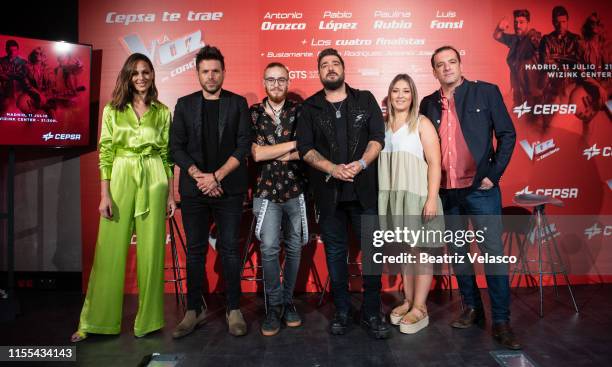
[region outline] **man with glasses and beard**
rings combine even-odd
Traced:
[[[390,328],[380,314],[381,301],[380,297],[381,283],[380,271],[368,268],[373,261],[367,253],[371,245],[362,240],[368,236],[362,232],[362,221],[377,215],[378,182],[377,175],[377,158],[384,145],[384,123],[381,109],[371,92],[351,88],[344,81],[344,61],[335,49],[325,49],[318,55],[318,69],[323,88],[304,102],[302,114],[298,125],[297,146],[300,157],[309,165],[308,178],[315,194],[315,204],[320,216],[319,222],[326,255],[336,313],[330,325],[331,335],[344,335],[349,327],[351,304],[347,258],[349,242],[348,227],[349,221],[356,237],[362,242],[363,256],[363,281],[364,295],[361,324],[373,338],[382,339],[390,337]]]
[[[293,303],[293,292],[299,268],[302,245],[307,244],[308,236],[305,201],[303,193],[305,186],[301,163],[296,149],[295,133],[301,109],[300,105],[288,99],[289,73],[287,67],[280,63],[270,63],[264,70],[264,87],[267,95],[261,103],[254,104],[250,109],[254,138],[251,151],[259,171],[253,205],[254,214],[257,219],[255,231],[257,237],[261,242],[262,263],[265,276],[264,288],[268,304],[266,316],[261,326],[261,331],[264,336],[272,336],[278,334],[282,321],[289,327],[297,327],[301,325],[301,319]],[[282,273],[283,278],[281,283],[279,256],[280,250],[281,229],[285,250],[285,261]]]
[[[229,333],[235,336],[245,335],[248,327],[240,310],[240,282],[239,233],[244,197],[247,190],[248,180],[246,161],[252,141],[246,98],[222,89],[225,74],[224,57],[215,46],[204,46],[196,56],[196,71],[202,90],[180,98],[177,102],[170,134],[170,150],[172,159],[180,168],[179,190],[182,202],[182,219],[187,239],[187,267],[188,309],[182,321],[178,324],[173,333],[174,338],[183,337],[205,322],[205,312],[202,300],[202,286],[205,273],[205,252],[208,247],[210,218],[214,218],[218,233],[217,249],[221,258],[227,303],[226,317]]]

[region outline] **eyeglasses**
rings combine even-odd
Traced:
[[[271,86],[275,84],[276,83],[278,83],[279,86],[283,86],[287,84],[288,80],[287,78],[275,78],[269,77],[271,78],[265,78],[264,80],[266,84]]]

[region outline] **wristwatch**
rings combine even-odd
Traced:
[[[367,168],[367,165],[364,159],[359,159],[359,161],[358,161],[364,170]]]

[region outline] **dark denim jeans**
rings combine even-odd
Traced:
[[[240,225],[242,214],[243,195],[235,195],[219,199],[205,198],[182,198],[181,208],[182,219],[187,241],[187,268],[188,310],[199,310],[202,305],[202,289],[205,273],[205,254],[208,247],[209,237],[209,218],[213,217],[217,227],[217,243],[216,248],[221,257],[228,310],[238,309],[241,295],[240,272],[241,268],[239,250],[239,243]]]
[[[467,218],[469,217],[475,230],[486,228],[485,240],[479,247],[482,255],[487,254],[494,256],[500,256],[504,254],[504,250],[501,235],[503,230],[501,214],[501,194],[499,187],[495,186],[489,190],[480,190],[472,188],[458,189],[440,189],[440,195],[444,209],[446,227],[451,230],[467,230]],[[486,263],[484,267],[491,304],[492,320],[496,323],[509,321],[510,290],[508,274],[502,268],[507,271],[507,265],[491,264]],[[459,247],[452,244],[449,248],[449,254],[455,254],[464,255],[465,262],[461,264],[457,263],[453,265],[458,284],[465,303],[469,307],[479,309],[483,307],[472,263],[468,261],[466,255],[469,251],[469,245]]]
[[[302,248],[302,218],[299,198],[295,198],[282,203],[276,203],[268,201],[260,232],[260,246],[265,283],[264,288],[267,295],[269,305],[275,306],[292,303],[293,293],[299,268]],[[285,248],[285,260],[283,270],[283,280],[281,284],[279,262],[281,229],[283,234],[283,241]],[[253,202],[254,214],[259,217],[263,199],[255,198]]]
[[[348,228],[349,221],[356,239],[362,239],[362,215],[377,215],[377,207],[364,209],[357,201],[339,202],[335,210],[329,213],[321,213],[319,222],[323,241],[325,245],[326,260],[331,281],[331,288],[335,307],[338,312],[349,312],[351,305],[349,290],[349,277],[347,259],[349,235]],[[381,277],[380,273],[376,275],[363,275],[364,301],[362,309],[364,316],[379,315],[381,304]]]

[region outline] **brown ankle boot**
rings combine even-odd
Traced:
[[[464,329],[476,324],[480,325],[484,324],[484,311],[472,308],[466,307],[460,316],[450,324],[454,328]]]
[[[493,336],[496,341],[505,347],[509,349],[516,350],[523,348],[517,338],[514,334],[508,322],[504,322],[502,323],[497,323],[493,325]]]
[[[241,336],[246,335],[247,331],[247,326],[243,316],[239,308],[234,310],[230,310],[226,315],[226,319],[228,324],[228,330],[231,335],[236,336]]]
[[[183,319],[176,327],[172,334],[173,338],[180,338],[185,336],[193,332],[197,326],[201,325],[205,323],[206,310],[202,309],[199,315],[196,316],[196,310],[188,310],[185,314]]]

